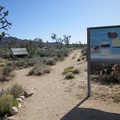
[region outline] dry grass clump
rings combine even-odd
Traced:
[[[112,101],[118,103],[120,102],[120,94],[119,90],[120,86],[118,85],[112,85],[112,88],[110,84],[110,86],[108,85],[102,85],[94,83],[93,83],[92,87],[91,91],[92,89],[92,93],[91,93],[93,98],[96,99],[98,99],[104,101]]]
[[[95,82],[98,82],[102,84],[108,84],[106,85],[113,84],[120,84],[120,76],[118,74],[114,75],[110,75],[104,74],[106,75],[91,75],[91,80]]]
[[[64,75],[68,73],[68,72],[72,72],[71,71],[74,67],[75,66],[70,66],[66,68],[65,68],[62,74]]]
[[[23,95],[24,90],[23,86],[16,83],[17,84],[15,84],[9,88],[7,89],[6,93],[13,95],[15,99],[16,98],[19,97],[22,93]]]
[[[0,99],[0,115],[6,114],[7,113],[11,113],[12,107],[15,106],[17,107],[18,105],[18,101],[14,99],[14,96],[10,94],[3,94],[1,98]]]
[[[74,74],[71,72],[70,72],[66,74],[65,77],[67,79],[71,79],[75,78]]]
[[[72,73],[76,74],[80,73],[80,69],[78,68],[74,68],[72,71]]]
[[[20,85],[16,83],[17,84],[15,84],[6,90],[2,90],[0,93],[0,115],[9,114],[10,114],[13,106],[19,107],[18,106],[18,100],[15,99],[20,96],[22,94],[23,94],[24,91],[23,86]]]
[[[63,76],[64,74],[66,79],[70,79],[75,78],[75,75],[73,74],[79,74],[80,73],[80,69],[78,68],[74,68],[74,66],[70,66],[66,68],[65,68],[63,72],[62,71]]]
[[[37,75],[38,76],[50,73],[51,69],[50,66],[44,65],[45,64],[40,64],[35,66],[29,71],[28,75]]]

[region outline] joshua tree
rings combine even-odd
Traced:
[[[56,40],[56,44],[58,48],[58,45],[59,39],[58,39],[56,34],[54,33],[53,32],[51,38],[54,40],[52,41]]]
[[[63,35],[64,39],[63,39],[66,46],[68,47],[69,45],[70,40],[71,36],[69,35],[70,36]]]
[[[61,44],[61,48],[64,40],[60,38],[59,37],[58,42],[62,43]]]
[[[43,40],[39,38],[36,38],[35,40],[34,38],[34,42],[36,42],[39,48],[42,48],[43,44]]]
[[[7,30],[11,28],[9,27],[13,24],[9,22],[8,21],[6,18],[7,15],[8,17],[9,11],[2,12],[2,10],[5,8],[1,6],[0,7],[0,25],[1,23],[0,29],[2,29]],[[3,31],[0,35],[0,42],[4,36],[5,37],[6,34],[10,36],[10,35],[4,32]]]
[[[57,43],[58,40],[57,37],[55,36],[58,36],[54,33],[53,32],[51,37],[54,41],[55,39]]]

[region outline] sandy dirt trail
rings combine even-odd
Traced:
[[[73,52],[63,61],[56,64],[57,65],[52,66],[52,70],[51,73],[43,76],[27,76],[28,72],[30,68],[18,70],[16,72],[15,70],[16,74],[15,80],[12,81],[15,82],[22,84],[25,88],[30,89],[34,92],[34,95],[30,97],[25,99],[22,104],[22,108],[20,109],[18,114],[15,117],[16,120],[109,120],[120,120],[120,104],[118,104],[107,102],[96,100],[91,98],[87,99],[86,97],[87,91],[87,72],[84,70],[87,68],[87,64],[85,60],[83,60],[79,62],[77,60],[80,56],[80,50],[77,50]],[[81,73],[77,75],[76,74],[75,79],[69,80],[64,79],[65,76],[61,74],[66,66],[67,67],[69,66],[73,66],[81,69]]]
[[[24,101],[24,105],[16,117],[17,120],[58,120],[62,118],[66,113],[68,111],[74,106],[78,103],[79,99],[77,99],[77,95],[79,94],[79,91],[76,90],[80,87],[80,81],[83,85],[82,81],[85,82],[86,82],[86,72],[82,72],[78,75],[76,75],[76,78],[72,80],[65,80],[64,77],[66,77],[62,75],[62,73],[65,67],[71,66],[71,65],[78,68],[81,68],[81,71],[86,68],[86,64],[83,60],[81,65],[81,67],[79,62],[77,62],[77,60],[80,56],[80,51],[75,51],[67,58],[62,62],[57,63],[55,66],[52,66],[52,70],[51,73],[43,76],[37,77],[39,76],[26,76],[29,70],[29,69],[20,70],[16,71],[17,75],[16,77],[16,81],[24,85],[24,86],[34,90],[34,95]],[[86,89],[85,92],[84,94],[86,94]],[[75,97],[76,94],[76,99],[74,99]],[[71,58],[76,57],[73,59]]]

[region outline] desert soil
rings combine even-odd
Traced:
[[[22,84],[25,88],[34,92],[33,96],[26,98],[23,102],[18,114],[15,116],[15,120],[120,120],[120,103],[117,103],[107,97],[108,93],[111,89],[107,86],[103,86],[95,83],[92,83],[92,88],[91,86],[92,91],[91,96],[90,98],[87,98],[87,74],[86,70],[87,68],[87,64],[86,60],[82,60],[78,62],[77,60],[81,55],[80,50],[77,50],[73,52],[64,60],[65,61],[59,62],[55,65],[51,67],[51,73],[41,76],[27,76],[28,72],[31,68],[22,69],[20,70],[16,70],[16,77],[12,80],[8,82],[0,83],[0,89],[4,89],[7,88],[13,84],[16,83]],[[75,75],[75,78],[70,80],[66,80],[64,75],[62,75],[63,69],[69,66],[73,66],[77,68],[80,68],[81,72],[77,75]],[[116,86],[115,92],[119,94],[120,89],[120,85]],[[112,94],[114,91],[113,90],[112,88]]]

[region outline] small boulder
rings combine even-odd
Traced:
[[[25,97],[26,96],[22,95],[18,97],[21,98],[23,101]]]
[[[22,99],[20,98],[16,98],[16,100],[17,100],[21,103],[22,103]]]
[[[25,91],[24,90],[24,95],[25,97],[29,97],[33,95],[33,93],[29,93]]]
[[[18,109],[20,109],[22,105],[20,104],[22,103],[18,103]]]
[[[4,120],[15,120],[15,117],[13,116],[9,117],[8,117]]]
[[[18,108],[13,106],[11,112],[12,115],[16,115],[18,112]]]

